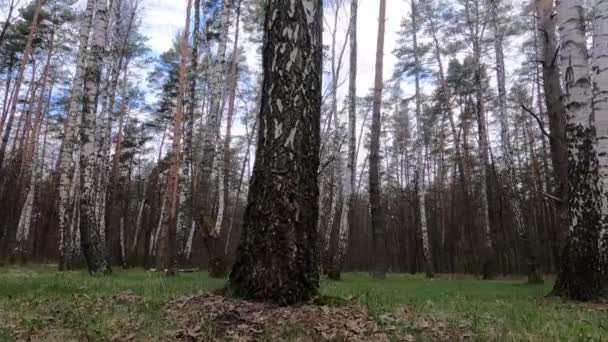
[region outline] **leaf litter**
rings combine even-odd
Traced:
[[[207,338],[242,342],[266,340],[276,341],[289,339],[299,341],[388,341],[388,336],[375,320],[354,303],[338,306],[307,304],[295,306],[283,306],[242,300],[211,294],[203,294],[198,296],[179,298],[169,303],[167,311],[169,318],[177,328],[170,337],[178,341],[199,341]]]

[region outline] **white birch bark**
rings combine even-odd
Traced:
[[[575,300],[591,300],[599,297],[606,280],[602,279],[598,240],[600,232],[603,228],[601,182],[599,178],[599,167],[597,151],[598,144],[593,113],[591,73],[586,42],[585,15],[583,0],[559,0],[557,4],[557,14],[561,44],[559,61],[564,85],[563,99],[566,110],[566,139],[568,146],[568,178],[570,193],[570,228],[563,252],[562,262],[554,290],[555,293]]]
[[[97,3],[93,24],[94,29],[85,74],[85,84],[83,100],[82,121],[80,136],[81,140],[81,151],[80,162],[81,172],[80,195],[80,228],[83,251],[90,273],[95,274],[107,274],[111,271],[106,258],[105,237],[105,205],[100,203],[99,197],[103,195],[98,188],[100,173],[97,156],[100,146],[96,136],[96,132],[98,125],[96,114],[97,110],[97,102],[100,88],[106,29],[108,22],[107,14],[108,8],[104,0]]]
[[[347,131],[348,151],[347,163],[342,181],[343,189],[343,201],[338,238],[338,244],[333,263],[334,270],[329,274],[337,278],[342,267],[344,257],[348,248],[348,242],[350,231],[350,210],[353,199],[353,192],[355,185],[355,175],[356,161],[355,157],[356,149],[356,105],[357,97],[356,93],[357,71],[357,24],[358,0],[351,0],[349,36],[350,50],[349,68],[348,115],[348,127]]]
[[[417,164],[416,168],[418,201],[419,209],[420,230],[423,244],[423,252],[425,260],[425,270],[428,277],[432,277],[434,272],[428,230],[426,212],[426,206],[425,167],[424,148],[425,144],[424,137],[421,107],[421,100],[420,77],[421,67],[420,58],[418,52],[418,31],[417,20],[419,15],[415,0],[411,0],[412,36],[414,54],[415,72],[415,99],[417,130]]]
[[[211,215],[211,211],[213,195],[212,186],[212,174],[214,171],[218,142],[219,142],[222,117],[222,104],[226,88],[226,56],[227,44],[230,22],[229,18],[233,0],[225,0],[223,3],[223,8],[219,18],[220,22],[220,26],[216,56],[210,67],[209,80],[209,112],[207,120],[203,130],[203,139],[201,169],[201,190],[205,198],[202,202],[203,220],[201,223],[209,222],[210,227],[203,227],[203,229],[207,229],[212,236],[219,236],[215,229],[217,225],[213,225]]]
[[[62,144],[62,150],[59,170],[60,176],[58,191],[59,195],[58,208],[60,239],[59,243],[60,259],[61,269],[69,268],[71,251],[71,246],[68,245],[72,240],[69,232],[71,225],[70,217],[72,216],[73,197],[70,196],[71,179],[72,169],[78,169],[79,165],[78,158],[75,166],[73,166],[74,158],[73,153],[74,145],[78,136],[77,131],[78,112],[77,103],[79,103],[82,97],[82,87],[85,68],[85,60],[94,7],[97,0],[88,0],[84,14],[80,23],[79,42],[79,46],[76,61],[76,69],[72,85],[71,93],[67,108],[64,129],[64,138]]]
[[[608,0],[596,0],[594,9],[593,24],[593,106],[596,126],[600,184],[602,193],[602,214],[603,224],[599,234],[599,242],[600,254],[602,261],[603,273],[608,274],[608,268]]]
[[[219,162],[215,162],[216,166],[215,169],[216,169],[218,188],[218,204],[217,215],[214,227],[211,235],[215,238],[219,238],[221,233],[224,218],[225,206],[225,181],[224,176],[225,171],[221,167]],[[217,161],[222,160],[221,155],[226,152],[222,150],[222,152],[215,160]]]

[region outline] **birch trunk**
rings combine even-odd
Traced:
[[[58,195],[59,193],[58,208],[60,239],[59,238],[60,270],[66,270],[71,269],[70,250],[72,249],[68,232],[71,223],[70,218],[72,214],[74,200],[70,195],[71,179],[72,169],[80,168],[78,160],[73,167],[74,158],[73,154],[75,142],[78,137],[77,132],[78,111],[77,104],[82,100],[82,86],[84,81],[85,61],[94,8],[97,0],[88,0],[86,6],[85,12],[80,23],[79,40],[79,45],[76,60],[76,69],[72,85],[71,93],[67,107],[64,128],[64,137],[62,143],[62,150],[60,154],[59,178]]]
[[[418,33],[417,19],[419,15],[415,0],[411,0],[412,36],[414,54],[415,72],[415,99],[417,130],[417,166],[416,170],[417,184],[417,191],[418,197],[420,229],[423,246],[423,253],[425,260],[425,272],[428,279],[434,277],[434,270],[426,214],[426,198],[425,177],[424,170],[425,166],[424,149],[425,144],[424,139],[424,128],[422,120],[420,79],[421,65],[418,50]]]
[[[80,229],[82,249],[90,274],[95,275],[112,273],[107,259],[106,250],[105,225],[105,215],[102,211],[105,207],[99,205],[101,195],[98,188],[100,173],[97,154],[101,147],[96,136],[98,125],[96,114],[101,82],[102,66],[104,51],[105,37],[108,21],[107,13],[108,9],[105,0],[100,0],[96,6],[93,24],[93,33],[84,76],[85,81],[82,111],[82,122],[80,132],[81,147],[80,164],[81,171],[80,178]]]
[[[369,163],[369,188],[370,204],[372,223],[373,252],[374,258],[373,275],[377,278],[385,278],[387,269],[386,258],[386,248],[385,231],[382,213],[381,202],[380,159],[381,108],[382,104],[384,40],[385,30],[386,6],[386,0],[380,0],[379,7],[379,21],[377,39],[375,74],[375,80],[373,100],[372,122],[371,133]]]
[[[240,245],[227,289],[238,296],[256,300],[285,304],[305,302],[317,294],[319,285],[319,272],[317,252],[318,172],[319,166],[322,57],[322,2],[318,0],[299,0],[289,2],[275,1],[267,2],[264,34],[263,65],[264,75],[256,156]]]
[[[479,144],[480,176],[480,191],[481,213],[482,239],[483,243],[482,248],[483,261],[482,268],[482,274],[484,279],[488,279],[494,277],[494,251],[490,225],[487,187],[488,167],[489,163],[487,126],[484,99],[483,78],[484,70],[481,59],[482,55],[483,30],[485,23],[480,12],[480,4],[478,0],[467,0],[465,3],[465,10],[466,20],[468,24],[469,36],[472,41],[473,53],[475,70],[474,75],[475,103],[476,102],[475,110],[477,115]]]
[[[232,9],[234,0],[224,0],[220,19],[220,30],[218,40],[218,44],[215,61],[212,62],[209,78],[209,115],[203,131],[203,137],[200,182],[201,201],[197,209],[198,220],[197,225],[203,229],[203,239],[208,250],[210,261],[209,271],[211,276],[217,278],[225,277],[227,270],[227,264],[223,254],[223,249],[219,239],[221,231],[216,229],[212,215],[214,196],[212,175],[216,161],[216,157],[222,118],[222,104],[225,92],[226,52],[230,21],[229,16]]]
[[[597,142],[592,104],[592,88],[586,43],[584,2],[580,0],[559,0],[557,4],[557,15],[561,40],[560,57],[559,61],[565,87],[563,97],[567,116],[566,137],[568,148],[568,177],[570,193],[570,227],[563,252],[559,274],[554,289],[555,294],[578,300],[591,300],[600,296],[603,284],[599,264],[599,234],[602,227],[602,203],[598,173]]]
[[[225,214],[224,213],[228,204],[230,189],[230,173],[232,128],[232,124],[235,107],[235,103],[238,73],[238,58],[239,36],[240,12],[241,0],[236,5],[235,33],[230,76],[230,84],[228,100],[228,107],[226,125],[226,131],[224,141],[222,157],[223,162],[222,169],[218,174],[220,177],[219,182],[220,186],[218,190],[219,195],[218,212],[216,219],[215,229],[215,235],[218,236],[223,226]]]
[[[166,271],[167,275],[175,275],[177,263],[177,254],[176,235],[178,216],[178,212],[180,204],[179,187],[179,172],[182,154],[182,128],[185,88],[186,84],[186,67],[188,56],[188,42],[192,0],[188,0],[185,28],[180,44],[180,59],[176,110],[174,118],[173,137],[172,147],[170,155],[170,163],[168,177],[166,209],[166,219],[161,230],[162,243],[163,243],[159,259],[159,269]]]
[[[597,132],[598,155],[600,184],[602,204],[602,220],[603,224],[599,233],[599,251],[605,290],[608,290],[608,0],[596,0],[594,9],[595,11],[593,18],[593,73],[594,77],[593,86],[593,108]]]
[[[343,174],[342,184],[343,188],[343,204],[341,214],[338,236],[338,243],[328,275],[329,279],[339,280],[348,246],[350,231],[350,209],[353,203],[353,191],[355,186],[356,156],[356,105],[357,97],[356,93],[357,71],[357,24],[358,0],[351,0],[349,35],[350,50],[349,63],[350,67],[349,76],[348,105],[348,126],[347,130],[348,150],[348,155],[346,168]]]

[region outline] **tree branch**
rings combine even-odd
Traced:
[[[529,109],[522,103],[520,103],[521,108],[523,109],[535,118],[537,122],[542,133],[550,139],[554,139],[553,138],[550,133],[547,132],[544,127],[543,123],[540,119],[533,111]]]

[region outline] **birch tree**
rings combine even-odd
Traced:
[[[186,67],[188,56],[188,42],[192,0],[188,1],[184,33],[180,43],[180,58],[177,96],[173,130],[173,140],[170,155],[170,161],[166,195],[167,199],[166,201],[165,218],[161,232],[162,245],[161,254],[159,257],[159,265],[162,270],[166,270],[168,275],[175,275],[176,270],[177,256],[176,232],[178,220],[178,211],[180,203],[179,192],[179,171],[181,162],[182,148],[181,142],[182,138],[182,128],[185,88],[186,84]]]
[[[415,0],[411,0],[411,27],[413,47],[414,70],[415,86],[415,100],[417,131],[418,136],[416,145],[417,151],[417,166],[416,171],[418,202],[420,229],[421,236],[423,244],[423,253],[425,261],[425,266],[426,276],[431,279],[434,275],[434,270],[429,235],[429,230],[427,225],[425,176],[424,139],[424,129],[422,120],[421,101],[421,89],[420,85],[421,77],[421,65],[419,53],[418,36],[419,27],[417,22],[419,17],[419,14]]]
[[[223,254],[223,247],[220,240],[221,228],[213,224],[212,209],[214,196],[212,175],[216,162],[216,156],[220,133],[222,114],[222,104],[225,92],[226,54],[227,44],[230,22],[230,14],[233,8],[234,0],[224,0],[222,9],[219,19],[219,28],[217,48],[215,59],[212,63],[209,75],[209,113],[203,131],[202,157],[200,165],[200,180],[198,186],[201,197],[197,206],[197,225],[203,229],[203,236],[210,258],[210,276],[215,277],[224,277],[228,266]]]
[[[593,62],[592,66],[593,82],[593,109],[597,133],[597,143],[600,184],[602,207],[601,206],[602,224],[599,233],[599,249],[600,263],[603,286],[608,296],[608,0],[596,0],[594,8],[595,12],[593,16]]]
[[[370,204],[372,222],[373,252],[374,258],[373,275],[377,278],[384,278],[387,270],[386,261],[386,249],[385,230],[381,205],[380,158],[381,109],[382,105],[383,77],[384,38],[385,32],[386,0],[380,0],[379,5],[379,12],[375,72],[375,78],[373,100],[372,119],[369,164],[369,182]]]
[[[349,74],[348,105],[348,121],[347,134],[348,150],[347,163],[342,181],[343,191],[343,203],[339,228],[337,246],[328,275],[329,279],[339,280],[348,246],[348,242],[350,230],[350,210],[353,200],[353,191],[355,186],[356,172],[356,161],[355,157],[356,149],[356,114],[357,88],[356,84],[357,80],[357,24],[358,0],[351,0],[349,34],[350,51],[349,64],[350,69]]]
[[[84,75],[84,92],[82,104],[82,122],[80,130],[80,142],[81,146],[80,157],[80,220],[79,224],[82,249],[90,273],[94,275],[111,273],[111,268],[108,262],[106,253],[105,218],[105,212],[100,212],[106,208],[99,205],[101,195],[98,191],[100,173],[97,155],[100,147],[97,137],[97,131],[98,127],[97,112],[98,99],[102,80],[102,64],[105,51],[105,37],[108,20],[108,8],[106,0],[99,0],[95,7],[95,13],[92,25],[93,30],[90,50],[87,57]]]
[[[318,197],[318,170],[319,164],[322,55],[322,2],[318,0],[299,0],[293,1],[279,0],[266,3],[264,32],[263,65],[264,75],[256,155],[242,235],[236,261],[231,272],[228,288],[232,293],[245,298],[284,304],[293,304],[305,301],[317,294],[319,285],[318,260],[316,252]]]
[[[77,128],[79,104],[82,98],[82,90],[84,82],[85,64],[88,48],[89,35],[91,28],[94,8],[97,0],[87,0],[86,8],[80,23],[78,49],[76,60],[75,74],[73,79],[70,97],[68,101],[66,113],[64,120],[64,133],[60,156],[58,196],[59,236],[60,269],[67,270],[71,268],[73,249],[78,247],[71,244],[72,238],[69,229],[72,225],[71,220],[72,215],[76,201],[70,193],[72,174],[80,167],[78,158],[74,164],[74,144],[78,142],[79,137]]]
[[[520,236],[524,240],[526,257],[528,260],[528,282],[533,283],[543,283],[542,276],[538,268],[538,264],[533,245],[533,238],[532,230],[527,228],[523,215],[521,205],[520,196],[517,189],[517,178],[515,167],[514,153],[511,143],[507,105],[506,76],[505,61],[503,49],[505,34],[504,27],[500,13],[500,0],[490,0],[490,20],[494,37],[493,38],[496,64],[496,79],[497,83],[500,127],[500,137],[503,156],[503,166],[506,172],[506,177],[505,192],[514,216],[515,228]]]
[[[565,89],[563,95],[567,118],[566,127],[566,139],[568,146],[568,176],[570,195],[570,226],[563,252],[560,269],[554,289],[555,294],[578,300],[587,300],[594,299],[601,295],[603,283],[599,265],[599,236],[603,228],[601,188],[598,170],[599,169],[595,121],[593,117],[591,70],[588,59],[588,52],[586,44],[585,15],[583,0],[559,0],[557,4],[557,15],[561,44],[559,61]],[[594,62],[599,62],[596,55]]]

